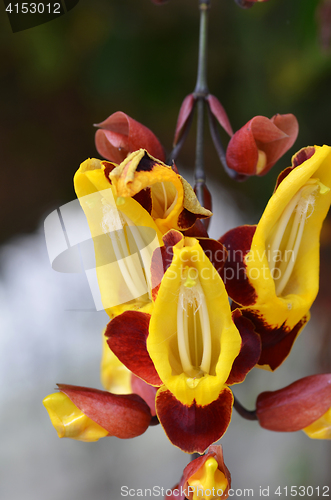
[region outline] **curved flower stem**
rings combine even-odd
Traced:
[[[251,421],[258,420],[256,413],[256,410],[254,410],[250,411],[243,407],[236,397],[234,395],[234,407],[239,414],[244,418]]]
[[[204,168],[204,121],[205,99],[208,94],[207,78],[206,74],[207,64],[207,44],[208,22],[208,16],[211,0],[199,0],[200,18],[199,51],[197,80],[194,93],[197,103],[197,127],[196,150],[196,155],[194,177],[197,197],[202,206],[204,205],[204,187],[206,178]]]

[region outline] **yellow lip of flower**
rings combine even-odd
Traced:
[[[228,481],[223,472],[219,470],[217,462],[214,457],[210,457],[205,462],[202,467],[189,478],[187,482],[190,488],[188,491],[193,495],[191,500],[216,500],[222,497],[228,485]]]
[[[303,430],[310,438],[315,439],[331,439],[331,407],[325,414]]]
[[[96,270],[102,303],[110,318],[114,314],[118,314],[129,308],[139,308],[145,305],[151,304],[150,281],[150,260],[154,250],[162,245],[162,235],[149,214],[137,201],[132,198],[118,197],[117,191],[106,176],[106,169],[99,160],[90,159],[82,163],[74,178],[75,190],[86,216],[94,243],[96,266]]]
[[[152,205],[151,215],[161,232],[164,233],[171,229],[186,229],[194,224],[196,217],[209,217],[212,215],[210,211],[202,207],[198,201],[194,192],[190,185],[169,166],[151,156],[145,150],[141,149],[130,154],[122,163],[111,170],[108,175],[118,193],[123,199],[134,196],[145,189],[150,189],[150,193]]]
[[[83,412],[79,410],[69,398],[68,396],[60,392],[49,395],[45,399],[44,397],[43,403],[48,413],[52,423],[57,432],[58,435],[61,439],[65,437],[86,442],[91,442],[98,441],[99,439],[108,435],[108,431],[104,429],[99,425],[86,416]]]
[[[327,146],[316,147],[313,156],[292,170],[280,184],[268,204],[256,228],[252,241],[251,248],[245,259],[247,278],[256,291],[256,302],[249,306],[249,310],[257,313],[269,325],[274,328],[283,325],[289,332],[306,315],[314,300],[318,291],[319,271],[319,236],[322,224],[331,203],[331,148]]]
[[[163,277],[154,306],[149,328],[149,335],[147,341],[147,348],[156,370],[168,390],[183,404],[189,406],[195,401],[197,405],[204,406],[216,400],[223,389],[232,367],[233,363],[241,348],[241,337],[232,320],[228,298],[223,282],[195,238],[182,238],[173,248],[174,256],[171,264]]]

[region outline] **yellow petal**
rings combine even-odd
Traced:
[[[162,280],[151,317],[147,347],[161,380],[180,402],[189,406],[195,400],[198,405],[204,406],[217,399],[224,386],[241,346],[241,337],[232,320],[228,298],[223,282],[195,238],[184,238],[173,247],[174,257]]]
[[[125,310],[139,308],[151,302],[150,283],[150,262],[153,251],[162,245],[162,236],[152,218],[144,208],[132,198],[124,198],[118,197],[116,189],[105,176],[105,168],[99,160],[94,159],[85,161],[77,172],[74,179],[75,189],[87,219],[94,243],[96,271],[103,306],[111,318],[115,314],[119,314]],[[89,281],[94,279],[94,269],[86,271]]]
[[[102,337],[102,357],[100,369],[100,376],[103,387],[108,391],[114,394],[132,394],[131,379],[131,372],[115,355],[108,346],[106,337],[103,330]]]
[[[330,207],[331,199],[331,148],[327,146],[317,147],[313,156],[292,170],[280,184],[266,207],[254,234],[250,251],[246,258],[248,280],[257,291],[257,301],[249,309],[258,313],[273,329],[284,324],[289,331],[303,318],[310,308],[318,292],[319,280],[319,237],[322,224]],[[288,245],[291,239],[293,245]]]
[[[311,438],[314,439],[331,439],[331,407],[324,415],[307,427],[302,430]]]
[[[86,442],[92,442],[97,441],[101,438],[107,436],[108,432],[96,423],[83,414],[72,402],[66,395],[60,392],[47,396],[43,401],[44,406],[48,412],[50,419],[60,438],[67,437],[69,438]]]
[[[226,477],[218,468],[218,464],[214,457],[209,457],[202,467],[189,478],[187,482],[190,487],[189,492],[193,495],[191,500],[217,500],[222,496],[228,485]]]

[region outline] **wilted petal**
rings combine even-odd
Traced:
[[[96,147],[100,155],[108,160],[116,163],[120,163],[131,153],[141,148],[146,149],[151,155],[156,157],[163,161],[165,160],[164,150],[159,141],[150,129],[141,124],[123,112],[116,112],[108,117],[106,120],[96,125],[100,128],[96,133],[95,139]]]
[[[257,399],[256,408],[256,412],[260,425],[269,430],[285,432],[290,432],[304,429],[318,420],[329,411],[331,404],[331,374],[323,374],[310,376],[299,380],[284,388],[277,391],[261,393]]]
[[[149,190],[152,202],[151,215],[156,225],[163,234],[172,228],[177,229],[184,230],[194,225],[195,221],[200,218],[210,217],[212,213],[201,206],[191,186],[169,166],[150,156],[145,150],[142,149],[131,154],[118,166],[109,171],[108,177],[114,188],[118,196],[125,200],[134,197],[139,193],[147,189]]]
[[[170,441],[184,451],[188,453],[203,453],[207,447],[222,437],[230,423],[233,403],[233,396],[231,390],[226,387],[221,391],[217,399],[207,406],[201,406],[194,402],[189,406],[183,404],[175,398],[173,394],[164,387],[158,389],[156,400],[156,407],[157,415]]]

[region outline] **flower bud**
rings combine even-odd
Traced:
[[[304,430],[311,437],[315,437],[323,439],[331,437],[331,374],[323,374],[305,377],[278,391],[271,391],[262,393],[258,396],[256,406],[256,413],[261,426],[269,430],[284,432],[290,432],[300,430]],[[320,433],[320,437],[316,436]]]
[[[290,114],[282,115],[277,114],[270,119],[262,116],[257,116],[253,118],[233,135],[228,145],[226,155],[226,160],[228,167],[241,174],[248,175],[265,175],[278,160],[294,143],[298,134],[298,122],[294,115]]]
[[[108,160],[116,163],[120,163],[131,153],[141,148],[145,149],[153,156],[164,162],[165,156],[163,148],[159,141],[151,130],[124,113],[119,111],[111,115],[104,121],[96,125],[99,129],[96,133],[95,140],[96,148],[101,155]]]
[[[171,494],[165,497],[171,499],[179,498],[181,500],[185,498],[189,500],[225,500],[229,496],[228,492],[231,487],[231,475],[224,463],[222,447],[218,445],[214,445],[209,447],[205,455],[197,458],[188,464],[184,470],[181,480],[173,489]]]

